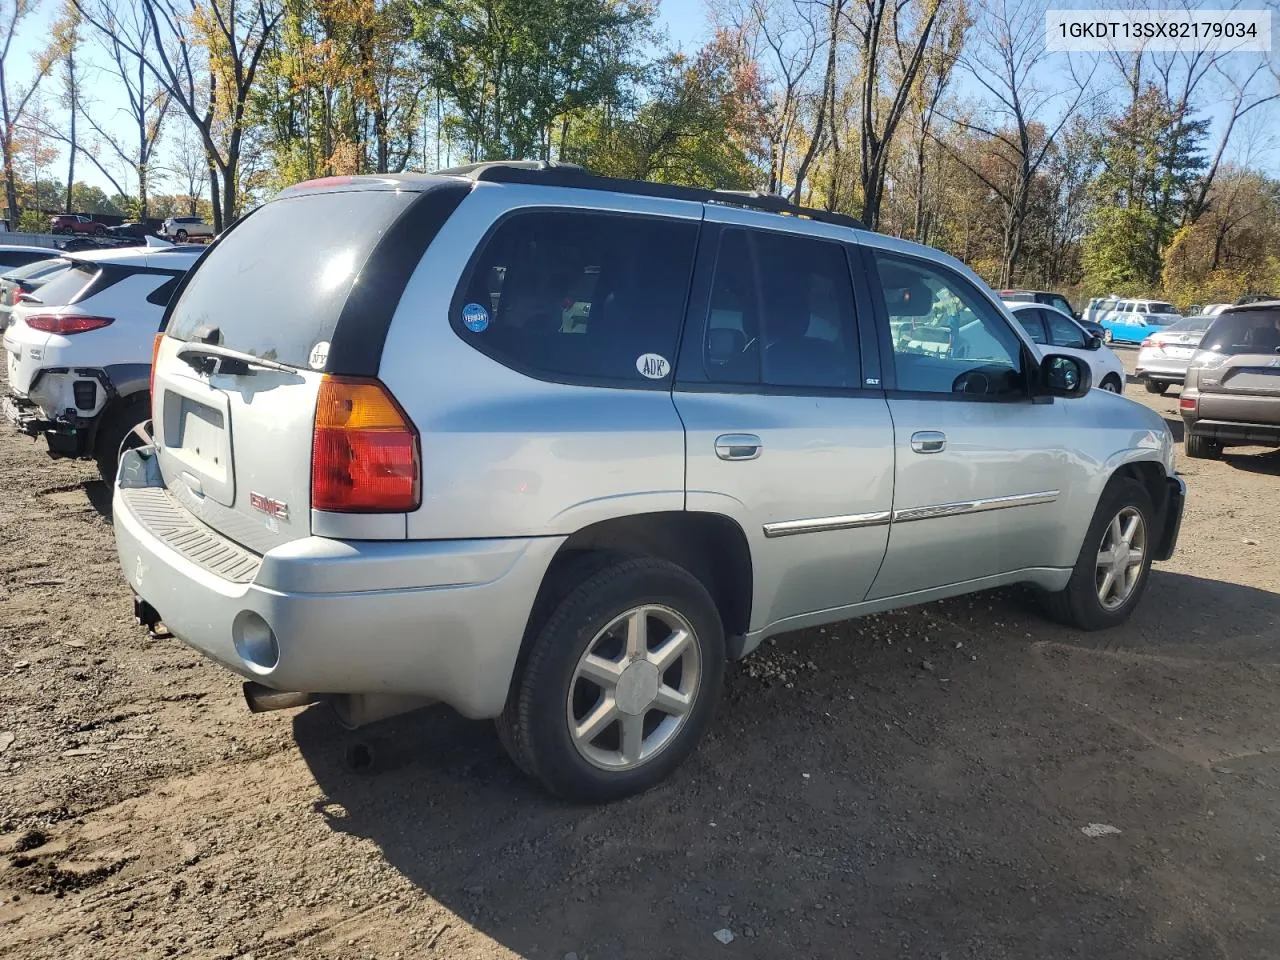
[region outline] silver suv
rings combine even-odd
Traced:
[[[1143,593],[1151,562],[1172,554],[1186,489],[1174,473],[1172,435],[1154,411],[1090,386],[1088,366],[1073,357],[1041,356],[988,287],[960,263],[931,249],[867,231],[851,218],[790,207],[777,199],[614,180],[547,164],[489,164],[428,175],[335,178],[295,186],[246,217],[219,239],[175,295],[156,352],[152,440],[123,456],[113,510],[119,553],[143,625],[168,631],[245,678],[249,705],[261,710],[326,699],[350,725],[435,700],[474,718],[493,718],[515,763],[559,795],[588,802],[616,798],[656,784],[692,751],[713,718],[725,667],[772,634],[1022,581],[1039,587],[1053,617],[1089,630],[1125,621]],[[904,325],[947,336],[894,337]]]

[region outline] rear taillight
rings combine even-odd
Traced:
[[[149,390],[153,404],[155,396],[154,385],[158,356],[164,333],[157,333],[154,338],[151,359],[151,364],[149,382]]]
[[[115,318],[93,316],[50,314],[38,314],[25,318],[26,324],[33,329],[54,334],[71,335],[98,329],[112,324]]]
[[[1197,409],[1197,397],[1184,397],[1179,399],[1179,406],[1180,410],[1191,410],[1193,411]]]
[[[1151,347],[1156,345],[1156,339],[1152,336],[1147,336],[1141,343],[1141,347]]]
[[[312,508],[323,511],[361,513],[413,511],[420,505],[421,475],[418,434],[412,423],[384,385],[376,380],[325,375],[320,384],[313,437],[312,462]]]

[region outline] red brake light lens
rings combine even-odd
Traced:
[[[1193,397],[1194,398],[1180,398],[1179,403],[1179,408],[1183,410],[1197,410],[1197,399]]]
[[[39,314],[25,318],[26,324],[33,329],[54,334],[71,335],[102,328],[114,322],[114,318],[95,316],[49,314]]]
[[[405,512],[417,509],[421,502],[421,472],[418,432],[385,386],[376,380],[325,375],[321,382],[317,403],[312,454],[312,509],[346,513]]]

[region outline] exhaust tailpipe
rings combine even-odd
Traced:
[[[248,708],[255,713],[267,712],[309,705],[322,699],[323,694],[275,690],[253,681],[246,681],[243,685],[243,692]]]

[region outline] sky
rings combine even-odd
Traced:
[[[1243,159],[1275,176],[1280,176],[1280,100],[1256,111],[1239,135],[1233,136],[1232,159]],[[704,0],[660,0],[659,21],[666,29],[673,45],[691,53],[710,36]],[[27,81],[36,53],[48,43],[48,30],[60,6],[58,0],[37,0],[39,6],[34,16],[24,23],[11,56],[10,66],[19,85]],[[77,164],[77,179],[101,187],[109,193],[115,192],[108,182],[90,163],[81,159]],[[1054,7],[1090,9],[1121,5],[1114,0],[1057,0]],[[1223,119],[1224,103],[1206,103],[1206,109],[1214,124],[1210,137],[1214,143]],[[975,97],[979,91],[971,79],[967,81],[958,75],[955,89],[961,97]],[[1235,0],[1209,0],[1197,5],[1202,8],[1236,5]],[[65,176],[65,156],[50,169],[50,176]],[[1052,54],[1047,62],[1049,82],[1057,65],[1053,59],[1066,54]],[[175,131],[184,120],[176,112],[170,122],[170,132]],[[1273,15],[1273,35],[1280,35],[1280,15]],[[1234,58],[1266,56],[1259,54],[1235,54]],[[109,101],[99,105],[99,109],[112,107]],[[177,189],[161,184],[160,190]],[[1274,49],[1270,56],[1280,56]],[[1238,4],[1251,7],[1255,3]],[[53,99],[50,85],[48,97]]]

